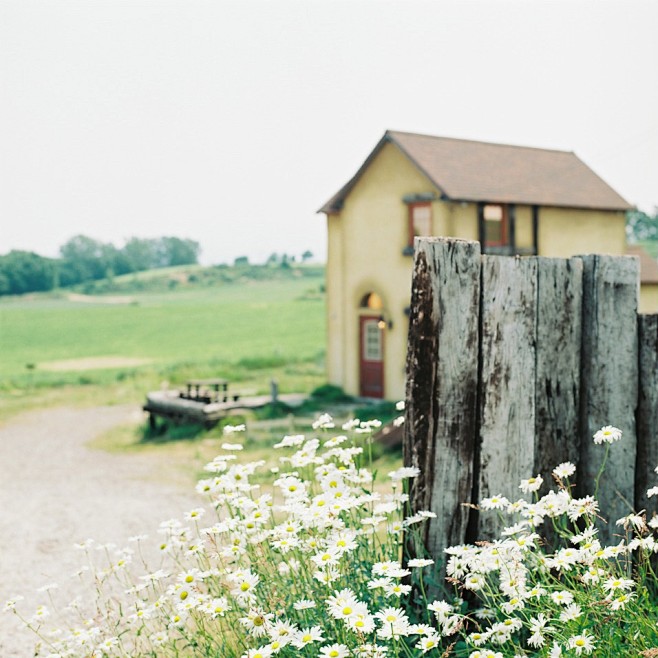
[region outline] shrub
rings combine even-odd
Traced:
[[[316,388],[312,391],[311,396],[316,402],[324,402],[328,404],[343,403],[349,403],[353,401],[353,398],[345,393],[341,387],[329,384],[325,384]]]

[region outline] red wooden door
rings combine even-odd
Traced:
[[[360,316],[360,395],[365,397],[384,398],[384,339],[383,330],[379,327],[380,316]]]

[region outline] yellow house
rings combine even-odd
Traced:
[[[348,394],[397,400],[404,398],[406,349],[414,236],[449,236],[480,241],[484,253],[507,255],[534,255],[565,257],[587,253],[625,254],[625,211],[632,207],[572,152],[504,145],[399,132],[387,131],[355,175],[319,210],[327,215],[328,235],[327,286],[328,337],[327,362],[329,382],[342,387]]]

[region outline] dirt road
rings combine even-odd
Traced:
[[[34,637],[19,627],[13,615],[1,611],[6,600],[18,594],[26,597],[22,604],[30,614],[37,603],[44,602],[45,594],[35,592],[40,587],[53,581],[60,582],[81,565],[82,554],[71,546],[89,537],[101,542],[114,542],[120,547],[125,545],[128,537],[145,532],[153,536],[160,521],[182,514],[199,503],[193,490],[188,491],[166,481],[166,476],[158,477],[157,465],[145,455],[114,455],[87,448],[85,444],[99,434],[116,425],[141,420],[141,411],[135,407],[118,406],[87,409],[63,408],[29,413],[16,418],[0,428],[0,656],[4,658],[28,658],[33,655]]]

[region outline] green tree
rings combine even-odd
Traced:
[[[52,259],[46,258],[32,252],[13,250],[4,256],[0,257],[0,294],[20,294],[52,290],[55,283],[55,263]]]
[[[65,268],[72,279],[76,279],[75,283],[84,281],[104,278],[110,265],[107,261],[108,251],[108,245],[83,235],[76,235],[60,247],[60,252]]]
[[[156,266],[157,256],[152,240],[133,237],[127,240],[122,250],[122,253],[127,262],[131,272],[144,271],[152,268]]]
[[[162,255],[162,266],[171,266],[197,264],[199,255],[201,250],[199,243],[189,239],[183,239],[175,237],[164,237],[160,239],[160,251]]]
[[[626,232],[629,242],[637,242],[651,240],[658,240],[658,206],[652,215],[636,209],[627,212],[626,217]]]

